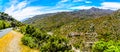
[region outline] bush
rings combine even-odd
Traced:
[[[45,43],[40,47],[40,51],[43,52],[43,51],[48,52],[63,52],[67,51],[67,52],[71,50],[72,47],[69,45],[68,46],[68,41],[65,37],[59,36],[52,36],[51,38],[47,40],[47,43]]]
[[[96,42],[94,46],[93,47],[93,52],[120,52],[120,41],[116,42],[111,40],[111,41],[106,42],[104,41],[100,41]]]
[[[30,35],[34,33],[36,30],[35,28],[29,25],[24,25],[26,26],[22,26],[20,29],[20,33],[21,32],[25,34],[30,34]]]
[[[37,47],[36,40],[32,37],[25,35],[22,39],[23,44],[29,46],[31,48]]]
[[[38,29],[35,28],[29,25],[28,25],[21,27],[21,30],[20,31],[25,34],[23,38],[22,39],[23,44],[29,46],[31,48],[39,48],[41,52],[59,52],[57,51],[65,52],[66,51],[67,52],[71,50],[71,46],[68,44],[69,42],[67,38],[62,36],[56,35],[52,35],[52,36],[47,34],[46,32],[43,32]]]

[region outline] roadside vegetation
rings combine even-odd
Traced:
[[[66,52],[64,51],[68,52],[71,51],[72,48],[71,47],[68,43],[69,43],[69,41],[66,37],[58,35],[52,35],[54,36],[49,35],[45,32],[43,32],[36,28],[29,25],[28,25],[21,27],[21,31],[24,35],[24,37],[22,39],[23,44],[29,46],[30,48],[39,49],[40,51],[41,52],[59,52],[57,51]]]
[[[3,12],[0,12],[0,31],[2,29],[14,27],[18,27],[24,25],[22,23],[16,20],[7,14]]]
[[[11,26],[9,22],[1,20],[0,21],[0,29],[4,29],[7,28]]]

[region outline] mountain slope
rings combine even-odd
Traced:
[[[75,21],[79,21],[83,19],[91,19],[89,18],[93,19],[91,18],[97,18],[98,17],[107,15],[112,13],[114,11],[110,10],[95,8],[93,7],[93,8],[85,10],[83,10],[85,9],[76,11],[68,12],[64,12],[56,13],[48,15],[49,14],[43,15],[39,15],[25,21],[24,23],[29,24],[30,24],[41,29],[41,30],[45,30],[50,31],[60,27],[65,24],[70,23]]]
[[[31,18],[29,18],[23,21],[25,23],[31,23],[36,20],[38,19],[42,19],[42,18],[55,15],[55,13],[49,13],[47,14],[37,15]]]
[[[107,14],[99,15],[101,16],[97,15],[94,17],[92,15],[85,17],[87,18],[75,17],[68,12],[56,13],[58,14],[48,17],[47,17],[34,21],[34,23],[29,23],[32,25],[36,27],[38,27],[42,30],[46,30],[52,32],[52,35],[61,35],[65,37],[67,37],[67,40],[68,38],[70,42],[68,43],[77,49],[79,49],[84,52],[85,51],[90,51],[94,49],[95,50],[100,49],[105,47],[99,47],[104,45],[102,44],[104,43],[101,43],[97,45],[98,47],[93,46],[95,47],[93,48],[92,49],[93,45],[94,45],[98,44],[96,43],[98,40],[98,43],[101,39],[104,42],[108,42],[112,41],[115,42],[119,42],[120,38],[119,31],[120,33],[120,10],[118,10],[112,13],[110,11],[110,13],[108,12]],[[103,51],[102,49],[102,52],[106,49],[107,49],[106,47]],[[106,43],[109,44],[111,45],[111,43]],[[85,16],[88,15],[87,13]],[[90,10],[89,8],[88,10]],[[95,14],[97,14],[96,12]]]
[[[103,43],[98,44],[96,43],[98,40],[98,43],[101,39],[103,42],[107,42],[111,41],[115,42],[119,42],[120,38],[119,31],[120,33],[120,10],[119,10],[117,11],[116,11],[109,15],[100,17],[99,18],[85,19],[77,21],[74,21],[70,23],[66,24],[62,26],[58,29],[56,29],[53,33],[53,34],[62,35],[67,37],[70,38],[70,42],[75,48],[79,48],[83,51],[89,51],[93,49],[91,48],[94,44],[95,43],[97,44],[95,48],[97,48],[94,50],[100,49],[105,47],[98,48],[101,46],[103,46]],[[102,49],[102,51],[103,52],[103,50],[108,49],[106,48],[104,49]],[[111,44],[110,42],[109,44]],[[98,52],[100,52],[99,50]]]

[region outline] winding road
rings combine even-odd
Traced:
[[[1,38],[5,35],[11,31],[12,31],[12,28],[8,28],[6,29],[0,30],[0,38]]]

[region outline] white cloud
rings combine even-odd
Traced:
[[[80,2],[85,0],[73,0],[73,2]]]
[[[25,7],[26,7],[27,3],[28,2],[22,2],[18,4],[16,8],[21,9]]]
[[[38,7],[40,6],[36,7],[38,6],[33,6],[27,7],[27,3],[28,2],[24,1],[22,2],[21,2],[17,4],[13,4],[9,7],[5,9],[5,13],[7,13],[12,16],[16,19],[20,21],[21,20],[26,19],[24,18],[28,17],[35,15],[40,14],[42,13],[38,10],[43,9],[43,7]]]
[[[83,0],[73,0],[73,2],[80,2],[89,3],[93,3],[91,1]]]
[[[77,7],[72,7],[69,9],[89,9],[93,7],[97,7],[95,6],[75,6]]]
[[[115,10],[120,9],[120,1],[119,3],[117,2],[103,2],[102,4],[101,2],[101,7],[98,8],[106,9],[110,9]]]
[[[89,8],[94,7],[104,9],[108,9],[115,10],[120,9],[120,3],[116,2],[104,2],[100,4],[102,5],[100,6],[76,6],[69,8],[72,9],[91,9]]]
[[[85,3],[93,3],[90,1],[85,1]]]
[[[69,0],[62,0],[59,2],[67,2]]]
[[[43,12],[38,11],[42,8],[38,7],[27,7],[21,10],[18,10],[11,13],[9,14],[12,15],[15,19],[19,20],[22,20],[26,18],[31,17],[35,15],[41,14]]]

